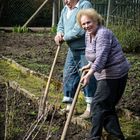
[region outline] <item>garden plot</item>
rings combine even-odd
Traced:
[[[10,59],[6,62],[1,59],[0,64],[0,78],[1,84],[0,88],[1,92],[0,98],[1,112],[0,118],[1,128],[0,126],[1,133],[0,137],[4,138],[5,131],[7,133],[7,137],[11,140],[16,138],[17,140],[23,138],[28,131],[30,127],[36,121],[38,112],[38,102],[41,95],[43,95],[47,81],[47,76],[45,78],[41,78],[42,73],[46,75],[49,75],[50,69],[53,61],[57,46],[54,43],[53,39],[53,35],[47,34],[38,34],[26,33],[22,34],[14,33],[0,33],[0,55]],[[132,65],[130,72],[126,90],[124,95],[118,107],[118,112],[120,116],[121,124],[124,133],[127,138],[131,140],[135,140],[140,138],[139,129],[140,131],[140,123],[139,119],[140,113],[140,95],[139,97],[140,89],[140,71],[139,54],[125,54],[128,58]],[[61,102],[62,98],[62,89],[61,87],[63,68],[66,52],[65,43],[61,48],[57,61],[57,63],[53,74],[52,83],[54,82],[57,85],[51,84],[49,94],[49,102],[51,103],[53,110],[49,114],[40,132],[38,127],[36,130],[31,137],[33,138],[36,134],[35,132],[39,132],[36,138],[44,140],[48,137],[53,140],[59,140],[61,136],[62,132],[66,119],[66,115],[61,115],[57,112],[64,106]],[[86,134],[89,130],[90,124],[88,120],[86,125],[84,122],[85,127],[77,125],[70,123],[67,136],[67,140],[80,140],[78,139],[84,140]],[[81,93],[77,103],[79,113],[78,115],[84,111],[85,107],[84,99]],[[21,94],[23,90],[16,90],[20,88],[29,92],[31,96],[24,96],[28,94]],[[26,74],[22,69],[17,68],[18,64],[27,68]],[[53,115],[54,121],[49,128],[50,121]],[[6,107],[9,111],[9,116],[5,114],[6,112]],[[52,114],[56,107],[56,116]],[[58,102],[55,106],[54,102],[57,98]],[[8,124],[7,117],[10,120]],[[16,64],[11,62],[19,62]],[[19,100],[18,96],[22,96]],[[9,99],[7,102],[7,97]],[[83,110],[79,110],[82,108]]]

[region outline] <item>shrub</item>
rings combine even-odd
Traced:
[[[136,30],[128,30],[128,33],[127,31],[122,41],[123,45],[123,50],[126,52],[136,52],[140,51],[139,47],[140,49],[140,33]]]
[[[132,27],[128,27],[123,25],[121,26],[110,26],[111,29],[117,37],[119,41],[122,46],[122,47],[125,52],[140,52],[140,32],[136,29],[138,28]]]
[[[51,34],[56,34],[57,30],[57,26],[55,25],[51,27]]]

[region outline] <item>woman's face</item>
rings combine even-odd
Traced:
[[[94,20],[85,15],[83,15],[82,17],[81,15],[80,23],[81,21],[81,25],[84,30],[90,34],[94,34],[96,31],[98,25],[96,21],[92,21]]]

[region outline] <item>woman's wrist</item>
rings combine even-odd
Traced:
[[[91,66],[91,62],[89,62],[88,65],[89,69]]]
[[[87,74],[90,76],[92,76],[94,74],[94,70],[91,68],[90,68]]]

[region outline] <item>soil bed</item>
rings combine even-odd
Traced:
[[[38,105],[30,99],[27,98],[21,94],[14,90],[1,83],[0,86],[0,104],[2,105],[0,109],[1,114],[0,117],[0,131],[1,129],[0,138],[1,140],[4,139],[4,135],[5,125],[7,125],[7,140],[18,140],[23,139],[23,138],[29,129],[32,124],[36,121],[37,117],[38,109]],[[46,120],[41,129],[40,132],[38,127],[42,125],[41,124],[40,122],[37,128],[36,128],[34,132],[31,136],[30,139],[34,136],[37,131],[39,132],[35,139],[44,140],[49,137],[49,140],[58,140],[62,137],[61,136],[66,119],[66,114],[60,114],[56,109],[55,115],[53,115],[54,111],[55,110],[49,110]],[[71,123],[68,130],[66,138],[68,140],[73,140],[84,139],[87,132],[88,131],[79,126]],[[5,113],[6,107],[7,109],[7,113]],[[51,123],[50,124],[52,118],[53,122]],[[7,124],[5,124],[5,123],[7,119]],[[50,131],[49,129],[50,125],[51,127]]]
[[[14,60],[20,64],[31,69],[49,76],[50,68],[51,68],[56,51],[57,47],[54,42],[54,36],[48,32],[43,34],[35,33],[25,33],[21,34],[17,33],[0,33],[0,56],[5,56],[9,58]],[[4,139],[5,120],[6,100],[7,90],[9,94],[9,107],[14,104],[16,103],[16,106],[14,105],[14,112],[10,118],[12,118],[10,126],[8,130],[10,133],[9,140],[15,139],[20,140],[25,134],[31,125],[31,123],[35,121],[37,117],[38,108],[37,104],[26,98],[18,93],[12,89],[7,88],[1,79],[2,79],[2,74],[0,74],[0,81],[2,81],[0,87],[0,106],[1,104],[0,111],[1,112],[0,119],[0,125],[1,123],[0,132],[1,132],[0,139]],[[131,69],[129,73],[129,76],[125,93],[121,101],[118,106],[118,110],[124,109],[125,111],[129,110],[127,116],[125,113],[125,121],[122,117],[121,120],[122,126],[126,126],[123,129],[125,135],[128,139],[133,140],[139,139],[140,134],[138,132],[140,124],[139,120],[140,114],[140,81],[140,54],[125,54],[131,63]],[[55,68],[53,75],[53,79],[55,79],[62,82],[62,77],[64,62],[66,56],[67,48],[65,44],[63,44],[60,51]],[[60,116],[60,114],[56,112],[56,116],[54,118],[53,126],[51,131],[53,136],[49,139],[55,140],[59,140],[63,129],[66,118],[66,116]],[[84,129],[77,125],[71,124],[67,136],[67,140],[84,140],[87,130]],[[50,113],[45,125],[37,137],[40,140],[44,140],[47,136],[46,130],[49,129],[45,127],[49,124],[52,113]],[[14,100],[16,102],[10,102]],[[14,129],[12,128],[14,123]],[[16,94],[17,96],[13,96]],[[13,119],[12,117],[16,117]],[[128,130],[133,129],[130,131]]]

